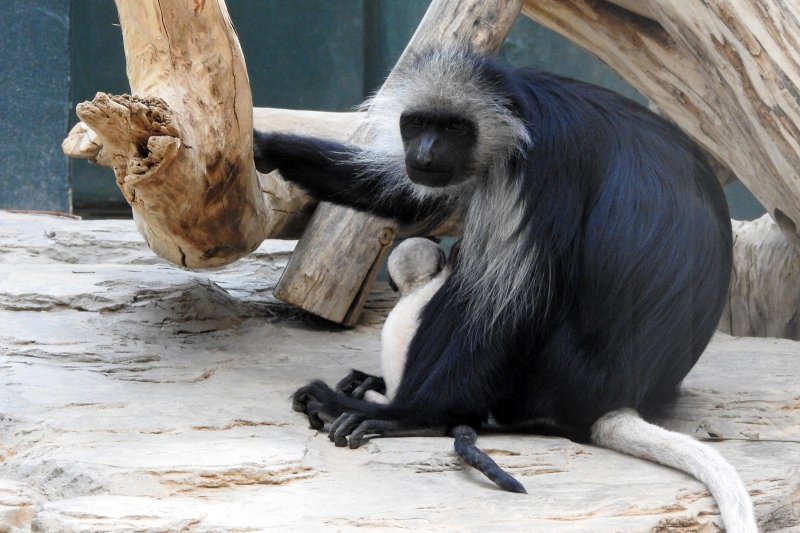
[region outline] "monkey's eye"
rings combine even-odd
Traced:
[[[464,123],[461,121],[456,120],[452,120],[448,123],[447,128],[448,130],[458,132],[463,130],[464,128]]]
[[[416,116],[412,118],[412,124],[416,126],[422,126],[424,123],[423,119],[421,117],[417,116]]]

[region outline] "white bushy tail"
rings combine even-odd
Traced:
[[[686,472],[705,484],[717,502],[727,533],[758,533],[751,499],[737,472],[716,450],[686,435],[666,430],[643,420],[634,409],[620,409],[606,414],[595,422],[592,428],[592,443],[602,447],[662,464]]]

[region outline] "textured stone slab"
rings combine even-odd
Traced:
[[[682,473],[637,459],[558,438],[525,435],[481,435],[478,443],[527,487],[529,495],[503,493],[455,458],[450,438],[376,439],[357,450],[334,448],[325,435],[308,429],[305,418],[291,411],[289,394],[314,376],[334,381],[353,367],[376,372],[380,319],[393,300],[382,291],[373,295],[364,325],[346,331],[292,311],[270,297],[292,244],[267,242],[257,253],[224,269],[191,273],[156,260],[128,221],[88,222],[0,213],[0,530],[16,531],[341,531],[396,530],[627,532],[656,531],[717,532],[718,512],[705,487]],[[797,531],[800,519],[800,342],[718,336],[686,381],[681,400],[658,419],[664,425],[709,441],[739,469],[755,504],[764,531]]]

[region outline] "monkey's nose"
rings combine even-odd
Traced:
[[[436,136],[431,134],[423,134],[420,139],[419,145],[416,157],[418,164],[425,168],[430,167],[433,161],[433,148],[436,141]]]

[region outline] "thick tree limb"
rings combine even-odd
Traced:
[[[800,162],[800,57],[797,46],[800,35],[800,6],[779,0],[743,0],[735,2],[687,0],[651,0],[645,4],[650,20],[605,2],[585,0],[527,0],[523,13],[594,53],[658,106],[662,112],[684,129],[720,161],[724,162],[762,203],[789,238],[800,245],[800,180],[797,173]]]
[[[191,268],[210,267],[228,263],[255,249],[281,217],[265,207],[252,160],[252,101],[243,57],[223,1],[186,2],[149,0],[117,0],[132,95],[110,96],[100,92],[94,100],[77,105],[78,115],[97,137],[66,147],[89,155],[93,144],[99,147],[95,160],[114,169],[117,183],[132,207],[138,227],[153,250],[173,262]]]
[[[800,340],[800,248],[791,245],[767,214],[757,220],[749,222],[733,221],[734,235],[734,265],[729,300],[720,324],[720,330],[738,336],[774,337]]]

